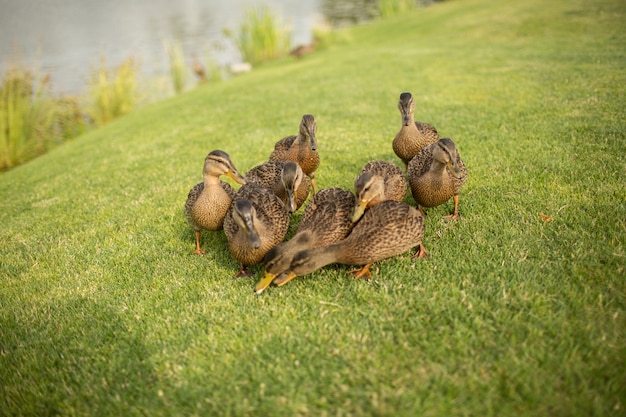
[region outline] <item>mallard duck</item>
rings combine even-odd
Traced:
[[[459,219],[458,208],[458,195],[462,185],[466,182],[468,175],[467,169],[463,162],[453,141],[449,138],[443,138],[437,142],[427,146],[410,161],[407,171],[411,192],[419,208],[423,212],[422,207],[434,207],[444,203],[450,199],[454,198],[454,213],[443,218],[448,219]]]
[[[203,181],[194,186],[189,192],[184,208],[185,216],[195,232],[196,244],[195,254],[204,255],[201,246],[201,229],[214,231],[222,229],[224,219],[236,191],[226,182],[219,180],[220,175],[226,175],[241,184],[245,184],[245,180],[237,170],[227,153],[220,150],[214,150],[208,154],[204,161],[203,174]]]
[[[408,184],[401,169],[392,163],[384,161],[373,161],[365,164],[355,182],[354,185],[357,202],[355,206],[352,221],[355,222],[362,216],[366,208],[371,207],[385,200],[402,201],[406,194]]]
[[[406,167],[411,159],[425,146],[435,142],[440,138],[438,133],[435,127],[427,123],[419,122],[414,121],[415,102],[410,92],[403,92],[400,96],[398,107],[402,116],[402,126],[392,142],[392,146],[395,153],[404,163]]]
[[[329,245],[344,239],[352,229],[351,215],[355,204],[355,197],[351,192],[337,188],[327,188],[317,192],[305,209],[303,216],[296,233],[291,239],[274,247],[265,255],[264,264],[264,277],[255,285],[255,291],[258,295],[270,284],[277,275],[287,270],[295,253],[305,249]]]
[[[310,44],[299,45],[293,49],[289,52],[289,55],[294,56],[298,59],[300,59],[305,55],[309,54],[315,51],[319,41],[318,39],[314,39],[312,43]]]
[[[339,263],[349,265],[365,265],[361,269],[355,272],[355,277],[371,276],[370,268],[373,263],[401,254],[416,246],[419,248],[412,258],[421,258],[429,256],[422,242],[424,231],[424,218],[418,209],[401,202],[387,200],[368,209],[346,238],[341,241],[331,245],[301,251],[294,255],[288,271],[281,273],[273,282],[278,285],[283,285],[297,276],[308,274],[324,266],[334,263]]]
[[[238,260],[240,264],[239,272],[234,276],[238,277],[251,275],[245,266],[258,264],[269,250],[284,240],[289,226],[289,214],[284,204],[274,193],[267,189],[254,184],[246,184],[241,187],[234,197],[223,224],[230,251],[234,258]]]
[[[199,83],[203,83],[206,82],[206,73],[205,69],[203,65],[197,56],[194,53],[193,57],[194,61],[193,59],[192,69],[195,75],[197,76]]]
[[[296,136],[289,136],[282,139],[275,144],[275,148],[268,159],[271,161],[290,161],[297,162],[300,166],[305,174],[310,177],[314,194],[316,190],[314,178],[314,174],[320,163],[319,153],[317,151],[317,143],[316,134],[317,126],[313,115],[305,114],[302,118],[299,128],[299,134]]]
[[[289,210],[291,214],[301,207],[309,195],[310,189],[310,179],[303,172],[301,168],[297,163],[290,161],[270,161],[252,168],[246,174],[245,178],[248,183],[253,183],[269,189],[277,195],[283,202]]]

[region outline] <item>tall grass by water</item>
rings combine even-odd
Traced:
[[[234,40],[244,60],[252,64],[256,64],[281,57],[287,54],[290,48],[290,29],[283,24],[279,16],[268,7],[264,6],[259,8],[248,8],[245,13],[244,19],[239,28],[236,34],[226,31],[226,34]]]
[[[69,97],[61,99],[53,97],[47,75],[35,72],[16,63],[4,76],[0,88],[0,170],[4,170],[28,161],[33,158],[44,153],[52,146],[79,134],[84,130],[84,124],[78,108],[77,100]]]
[[[410,12],[416,10],[417,6],[416,0],[378,0],[377,4],[380,15],[383,18],[399,15]]]
[[[542,0],[456,0],[346,30],[345,38],[300,60],[280,60],[225,83],[207,84],[122,117],[0,177],[0,415],[125,416],[217,415],[222,416],[623,416],[626,405],[626,124],[626,49],[626,4],[619,0],[579,0],[546,2]],[[184,219],[183,206],[189,189],[201,180],[204,157],[213,149],[226,150],[242,173],[267,159],[277,139],[296,133],[303,113],[315,114],[321,163],[316,175],[317,186],[351,188],[364,163],[378,158],[401,164],[390,144],[401,123],[396,101],[403,90],[414,93],[416,119],[433,124],[442,135],[452,137],[470,173],[460,196],[460,221],[444,222],[452,203],[426,210],[424,243],[430,254],[429,260],[411,261],[410,253],[374,264],[372,280],[354,280],[343,266],[333,265],[256,296],[253,279],[232,279],[238,269],[222,232],[203,233],[204,257],[193,257],[194,233]],[[292,235],[303,213],[298,211],[289,226]]]
[[[170,75],[174,90],[177,94],[182,92],[185,88],[188,80],[188,73],[189,69],[186,64],[182,46],[179,42],[173,41],[164,41],[163,44],[168,57]]]
[[[100,62],[99,66],[93,69],[88,84],[89,91],[88,96],[89,102],[85,111],[89,115],[96,125],[103,125],[134,110],[137,102],[137,81],[138,63],[132,58],[128,58],[117,67],[113,69],[107,68],[104,56]]]

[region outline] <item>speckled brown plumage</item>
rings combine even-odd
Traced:
[[[289,136],[282,139],[275,144],[275,147],[269,158],[270,161],[290,161],[297,162],[300,166],[305,174],[311,178],[313,187],[315,192],[314,173],[320,165],[320,158],[317,149],[317,143],[316,134],[317,126],[313,115],[305,114],[302,118],[299,128],[299,134],[296,136]]]
[[[214,231],[222,229],[224,218],[229,208],[236,191],[226,182],[219,180],[219,176],[224,175],[229,176],[239,183],[246,182],[234,166],[228,154],[218,149],[208,154],[204,161],[203,172],[204,181],[195,185],[189,192],[184,207],[184,215],[196,233],[196,254],[204,254],[200,245],[200,237],[202,229]]]
[[[420,207],[434,207],[444,203],[452,197],[455,201],[454,213],[447,218],[458,218],[458,195],[462,186],[466,182],[468,175],[467,169],[461,158],[454,142],[448,138],[443,138],[437,142],[427,146],[417,155],[411,161],[408,166],[407,173],[412,195]]]
[[[402,116],[402,124],[401,128],[396,135],[392,143],[392,147],[395,153],[404,163],[406,167],[410,160],[421,151],[423,147],[435,142],[440,138],[438,133],[435,127],[427,123],[414,121],[414,117],[415,103],[411,93],[405,92],[400,95],[398,107]]]
[[[329,245],[342,240],[350,233],[354,224],[350,219],[355,202],[355,197],[351,192],[337,188],[327,188],[317,192],[305,209],[303,216],[296,233],[289,241],[280,244],[269,251],[265,257],[265,275],[257,284],[254,290],[258,293],[262,292],[278,274],[288,269],[294,254],[301,250]]]
[[[184,210],[186,218],[191,225],[194,231],[207,230],[213,231],[222,229],[223,220],[237,191],[231,185],[223,181],[219,181],[219,187],[211,185],[205,193],[205,183],[203,182],[197,184],[189,191]]]
[[[269,190],[254,184],[246,184],[239,189],[232,202],[224,221],[224,231],[227,238],[230,251],[234,258],[239,261],[241,267],[237,276],[248,274],[244,266],[258,264],[269,250],[284,240],[289,224],[289,214],[285,206],[276,195]],[[241,200],[248,200],[252,208],[251,213],[243,213],[249,218],[251,230],[246,230],[242,223],[241,218],[236,208],[236,203]],[[259,246],[255,248],[251,241],[251,234],[255,234]]]
[[[284,161],[270,161],[252,168],[247,172],[245,177],[247,182],[256,184],[269,189],[281,199],[289,209],[288,192],[284,183],[284,179],[289,182],[288,186],[294,191],[295,203],[294,211],[300,208],[309,196],[311,186],[310,180],[303,172],[297,163]],[[291,164],[295,165],[291,168],[298,171],[296,175],[285,178],[282,172]]]
[[[339,263],[349,265],[366,265],[356,275],[357,277],[369,275],[369,267],[372,263],[395,256],[399,255],[415,247],[420,247],[414,257],[427,257],[427,252],[422,243],[424,232],[424,219],[421,213],[415,208],[404,203],[387,200],[367,210],[360,221],[356,224],[346,239],[332,245],[301,251],[294,256],[288,272],[281,274],[275,281],[279,286],[296,276],[307,274],[331,263]]]
[[[366,208],[371,207],[385,200],[402,201],[406,194],[408,185],[403,172],[400,168],[392,163],[385,161],[372,161],[365,164],[354,183],[356,198],[356,202],[353,221],[358,220]]]

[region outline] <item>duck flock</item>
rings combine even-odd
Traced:
[[[458,219],[458,195],[468,176],[467,169],[460,157],[455,144],[450,138],[441,138],[432,125],[414,120],[415,102],[410,92],[400,94],[398,107],[402,116],[402,126],[392,142],[393,151],[403,162],[406,172],[391,162],[378,160],[367,163],[356,178],[353,192],[337,188],[316,189],[315,172],[320,162],[316,136],[317,126],[313,115],[305,114],[302,118],[298,135],[285,137],[276,143],[268,161],[251,169],[243,176],[239,173],[228,154],[220,149],[210,152],[204,160],[203,180],[190,190],[184,209],[185,216],[195,231],[196,248],[193,253],[203,255],[201,247],[201,230],[224,230],[232,256],[241,264],[236,277],[251,275],[246,266],[264,263],[264,274],[254,287],[258,295],[272,284],[283,285],[298,276],[304,275],[330,264],[337,263],[362,267],[352,273],[357,277],[369,277],[371,264],[418,248],[412,258],[427,258],[428,253],[422,242],[424,234],[424,208],[434,207],[454,199],[454,211],[447,219]],[[313,195],[307,204],[295,235],[285,242],[291,215],[305,203],[312,190]],[[402,202],[409,186],[417,208]],[[227,175],[242,186],[237,190],[219,178]]]

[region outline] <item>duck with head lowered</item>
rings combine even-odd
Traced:
[[[301,251],[295,254],[287,271],[282,273],[274,279],[274,283],[281,286],[298,276],[307,274],[332,263],[363,266],[360,270],[355,272],[355,277],[371,276],[370,268],[373,263],[401,254],[415,247],[419,248],[412,258],[423,258],[429,256],[422,242],[424,234],[424,219],[419,210],[404,203],[387,200],[368,209],[346,238],[334,244]]]
[[[365,164],[355,181],[354,185],[357,202],[355,206],[352,221],[355,222],[359,220],[364,213],[366,209],[386,200],[402,201],[406,194],[408,184],[401,169],[392,163],[384,161],[372,161]]]
[[[240,265],[239,271],[234,277],[247,276],[251,275],[246,266],[255,265],[262,261],[266,253],[275,246],[283,241],[287,233],[290,219],[288,210],[280,199],[270,190],[255,184],[249,183],[241,187],[234,197],[223,224],[225,234],[227,239],[230,252]]]
[[[270,161],[292,161],[297,163],[302,169],[304,173],[310,177],[314,194],[316,190],[314,175],[320,163],[320,158],[317,149],[317,137],[316,139],[317,125],[314,116],[310,114],[304,114],[299,127],[299,132],[297,136],[288,136],[277,142],[269,158]]]
[[[247,172],[245,178],[248,183],[252,183],[269,189],[281,199],[288,209],[291,214],[301,207],[307,198],[310,192],[310,179],[303,172],[301,168],[296,162],[288,161],[270,161],[254,167]]]
[[[201,233],[202,229],[214,231],[222,229],[224,219],[236,192],[231,185],[219,179],[220,175],[227,175],[239,184],[245,184],[245,180],[237,170],[226,151],[214,150],[206,156],[203,169],[203,181],[194,186],[189,192],[184,208],[185,216],[195,232],[196,240],[196,248],[193,253],[203,255],[204,253],[201,248]]]
[[[264,260],[264,277],[255,285],[255,292],[259,294],[268,287],[277,276],[288,269],[295,254],[301,250],[330,245],[344,239],[350,232],[354,225],[351,218],[355,203],[355,197],[351,192],[337,188],[325,188],[316,193],[306,207],[296,233],[291,239],[276,246],[267,253]]]
[[[420,152],[423,147],[435,142],[439,139],[439,135],[435,127],[427,123],[416,121],[414,120],[415,102],[412,93],[405,92],[400,95],[398,107],[402,117],[402,124],[401,128],[396,135],[392,143],[392,147],[395,153],[404,163],[406,167],[411,159]]]
[[[461,158],[454,142],[449,138],[443,138],[433,144],[427,146],[410,161],[407,172],[411,192],[419,208],[423,212],[423,207],[434,207],[440,205],[453,198],[454,202],[454,210],[452,214],[444,217],[444,219],[459,219],[459,195],[462,185],[466,182],[468,175],[467,169]]]

